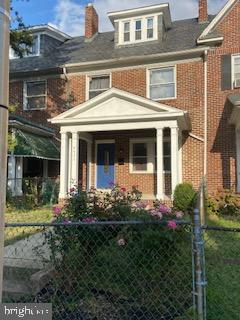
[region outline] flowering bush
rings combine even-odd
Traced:
[[[156,220],[160,221],[161,220],[165,221],[182,219],[184,215],[182,211],[177,211],[165,204],[158,202],[151,206],[150,206],[148,202],[141,201],[141,193],[134,186],[129,193],[124,186],[114,185],[110,192],[99,191],[93,188],[89,192],[80,190],[73,188],[70,189],[69,198],[66,204],[63,208],[58,207],[54,207],[53,213],[55,222],[62,222],[66,221],[92,223],[99,221],[142,220],[147,221]],[[170,224],[166,223],[170,229],[173,229],[174,222]]]

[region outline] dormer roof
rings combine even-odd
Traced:
[[[122,19],[131,18],[137,16],[153,14],[162,13],[164,18],[165,25],[167,29],[171,28],[172,23],[169,5],[168,3],[164,3],[162,4],[154,5],[141,7],[132,9],[117,11],[108,13],[108,17],[114,26],[114,21]]]
[[[69,35],[61,31],[53,26],[49,24],[43,24],[39,25],[31,26],[28,28],[33,34],[36,33],[43,33],[47,34],[51,37],[56,39],[62,42],[72,39],[73,38]]]

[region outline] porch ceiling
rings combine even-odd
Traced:
[[[158,124],[158,122],[169,121],[177,121],[179,128],[183,130],[191,130],[191,126],[189,117],[186,111],[150,100],[118,89],[112,88],[96,97],[65,112],[54,118],[49,120],[51,123],[60,125],[61,127],[70,126],[77,126],[82,127],[82,131],[93,131],[93,127],[98,131],[98,126],[102,130],[112,130],[116,129],[120,130],[127,129],[136,129],[155,128]]]

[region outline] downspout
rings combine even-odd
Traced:
[[[208,136],[208,81],[207,76],[208,68],[207,64],[208,54],[208,50],[205,50],[204,53],[203,62],[204,60],[204,167],[203,174],[205,181],[206,184],[207,180],[207,173],[208,157],[208,153],[207,155],[208,149],[208,140],[207,142]]]

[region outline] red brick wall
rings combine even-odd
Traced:
[[[227,16],[222,20],[217,29],[224,37],[224,41],[221,46],[209,54],[208,63],[208,148],[208,187],[210,192],[215,192],[219,188],[236,188],[236,157],[235,134],[234,126],[229,124],[229,119],[232,111],[232,107],[227,100],[227,96],[231,93],[239,93],[240,89],[227,90],[223,91],[221,89],[221,55],[228,54],[240,53],[240,4],[238,2]]]

